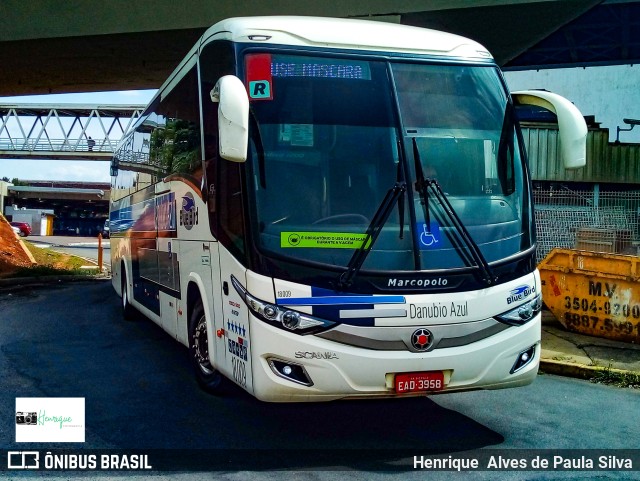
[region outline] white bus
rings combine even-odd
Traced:
[[[138,310],[187,347],[200,387],[215,393],[225,377],[264,401],[320,401],[344,398],[396,397],[527,385],[536,377],[540,352],[540,282],[535,263],[535,233],[530,178],[514,106],[519,102],[538,104],[556,111],[566,166],[584,166],[586,127],[579,112],[565,99],[543,91],[510,95],[500,71],[487,50],[471,40],[437,31],[371,21],[299,17],[258,17],[227,19],[209,28],[156,94],[113,158],[110,219],[113,286],[121,297],[124,317]]]

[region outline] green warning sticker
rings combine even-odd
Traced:
[[[367,236],[366,234],[350,233],[318,232],[281,232],[281,248],[335,248],[356,249],[362,246]]]

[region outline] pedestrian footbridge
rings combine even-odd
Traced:
[[[20,159],[25,158],[36,159],[79,160],[109,160],[122,136],[139,117],[145,106],[135,105],[124,106],[120,105],[42,104],[0,104],[0,158]]]

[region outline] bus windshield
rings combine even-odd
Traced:
[[[264,255],[342,267],[347,266],[356,250],[362,247],[368,230],[390,191],[399,185],[404,187],[379,232],[362,265],[362,270],[381,271],[439,270],[472,267],[478,264],[456,223],[447,214],[447,204],[467,232],[474,246],[488,263],[502,260],[532,246],[533,241],[523,162],[511,105],[497,69],[491,66],[417,63],[307,56],[271,53],[245,56],[246,81],[251,102],[252,125],[248,167],[249,190],[253,198],[251,216],[257,245]],[[428,194],[415,182],[421,177],[437,183],[439,195]]]

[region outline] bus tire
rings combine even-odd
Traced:
[[[121,303],[122,315],[125,320],[130,321],[134,320],[136,312],[134,307],[130,304],[128,290],[127,279],[126,272],[123,265],[121,273],[122,273],[122,279],[121,290],[122,294],[121,299]]]
[[[223,376],[212,365],[209,358],[207,327],[206,318],[202,303],[199,299],[194,307],[189,320],[189,356],[198,383],[201,389],[209,393],[215,394],[219,392],[223,382]]]

